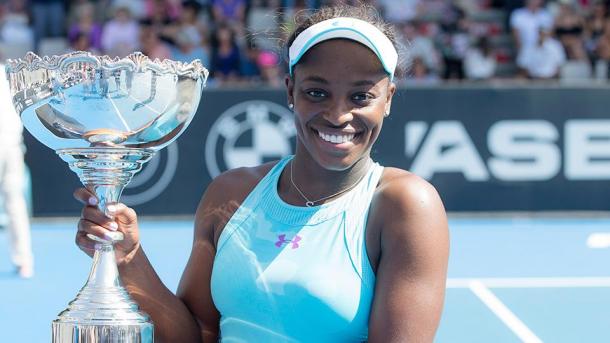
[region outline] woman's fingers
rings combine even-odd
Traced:
[[[81,218],[105,228],[112,231],[116,231],[118,229],[118,225],[116,221],[104,215],[97,207],[87,206],[83,208],[81,214]]]
[[[107,206],[109,213],[114,216],[114,220],[123,226],[127,226],[128,227],[133,225],[137,223],[137,214],[133,209],[128,207],[122,203],[116,203]]]
[[[97,243],[92,240],[88,237],[87,238],[87,233],[83,231],[79,231],[76,236],[75,241],[78,247],[90,256],[92,256],[95,251],[95,246]]]
[[[110,230],[97,224],[86,219],[81,219],[78,223],[78,235],[85,235],[90,234],[98,237],[105,240],[112,240],[112,238],[106,234],[110,231]]]
[[[75,190],[73,194],[74,198],[80,202],[85,205],[91,206],[95,206],[98,204],[98,200],[96,196],[88,190],[85,188],[79,188]]]

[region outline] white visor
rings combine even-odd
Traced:
[[[289,71],[291,76],[293,73],[293,68],[310,48],[323,41],[340,38],[353,40],[366,46],[376,54],[380,61],[384,69],[389,75],[392,81],[398,60],[398,55],[394,46],[388,37],[381,31],[373,25],[365,21],[358,19],[346,17],[340,17],[326,20],[311,26],[299,34],[292,43],[289,49]]]

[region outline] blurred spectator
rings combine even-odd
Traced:
[[[129,11],[132,17],[138,19],[144,19],[148,16],[146,5],[146,0],[99,0],[97,1],[105,2],[107,6],[106,8],[113,8],[126,7]]]
[[[4,15],[2,16],[0,32],[0,39],[4,42],[10,45],[19,45],[24,47],[24,50],[31,50],[34,46],[34,37],[33,30],[28,25],[29,18],[28,17],[24,1],[16,0],[11,0],[6,6]]]
[[[38,50],[38,46],[41,39],[49,37],[58,37],[63,35],[66,16],[65,15],[64,0],[30,0],[30,8],[32,13],[32,17],[34,29],[34,41],[35,49]],[[12,0],[11,2],[24,2]]]
[[[548,30],[552,29],[553,21],[551,13],[543,7],[544,1],[542,0],[527,0],[525,7],[514,10],[510,16],[510,25],[513,35],[518,53],[524,48],[536,45],[539,36],[539,32],[541,28]]]
[[[603,66],[605,70],[606,78],[610,79],[610,68],[608,67],[610,64],[610,20],[605,22],[603,34],[599,38],[597,46],[595,50],[597,56],[601,62],[600,66]]]
[[[586,55],[584,43],[584,20],[577,12],[576,5],[572,3],[572,0],[560,0],[559,11],[554,21],[554,30],[556,38],[560,41],[566,52],[566,56],[568,60],[586,60],[587,56]]]
[[[24,192],[26,170],[24,160],[24,146],[22,142],[22,126],[21,121],[12,104],[8,84],[6,77],[4,65],[0,65],[0,118],[1,122],[0,129],[0,193],[8,219],[8,235],[11,260],[16,267],[20,278],[31,278],[34,273],[34,261],[31,244],[29,217]]]
[[[496,59],[489,44],[489,40],[485,37],[480,37],[475,46],[469,48],[465,55],[464,64],[465,73],[467,78],[473,80],[485,80],[494,77],[496,69]]]
[[[279,64],[280,60],[278,55],[273,52],[269,51],[261,51],[258,56],[257,62],[263,82],[272,87],[278,88],[282,86],[283,82],[283,75]]]
[[[453,7],[457,7],[461,8],[461,4],[457,1],[441,0],[426,0],[421,2],[421,10],[416,19],[420,17],[427,20],[432,21],[439,22],[444,15],[445,17],[447,12],[451,12]]]
[[[240,61],[240,74],[244,82],[260,82],[261,80],[260,70],[258,64],[258,58],[261,52],[257,44],[254,40],[248,40],[244,50],[243,49]]]
[[[598,42],[604,31],[604,26],[606,22],[608,14],[606,2],[598,0],[592,5],[591,15],[585,20],[585,45],[587,53],[592,64],[594,65],[598,58],[596,50]]]
[[[209,30],[207,25],[203,22],[199,20],[202,9],[202,5],[198,1],[191,0],[182,2],[182,10],[179,19],[179,25],[183,28],[187,28],[195,30],[202,36],[206,35]]]
[[[407,22],[412,20],[422,13],[423,0],[404,0],[400,1],[394,0],[377,0],[376,3],[381,9],[381,11],[385,19],[391,23],[395,24]]]
[[[175,44],[175,37],[177,30],[178,23],[177,22],[180,11],[173,3],[166,0],[147,0],[145,3],[145,8],[146,18],[143,22],[152,27],[157,33],[160,39],[170,44]]]
[[[373,1],[369,0],[321,0],[320,2],[320,6],[323,7],[330,7],[338,5],[345,4],[353,6],[358,6],[359,4],[366,3],[370,3]],[[403,2],[407,2],[412,0],[400,0]],[[377,3],[380,0],[372,0]]]
[[[280,0],[253,0],[251,3],[251,7],[247,14],[248,33],[255,42],[257,46],[263,49],[273,49],[277,47],[278,35],[278,9],[280,5]]]
[[[125,7],[117,7],[114,11],[114,17],[104,25],[102,36],[102,47],[105,53],[111,56],[125,56],[138,49],[139,47],[139,25],[132,17],[129,8]]]
[[[412,60],[410,72],[408,76],[404,82],[407,85],[434,85],[440,83],[440,79],[435,73],[431,73],[428,69],[425,63],[421,57],[416,57]]]
[[[229,24],[233,26],[244,26],[246,17],[246,0],[211,0],[211,4],[212,8],[213,18],[216,23],[225,23]]]
[[[290,10],[297,9],[297,10],[307,8],[315,9],[320,7],[321,3],[321,0],[282,0],[281,3],[281,7],[284,9]]]
[[[90,36],[85,33],[79,33],[70,40],[70,51],[87,51],[95,55],[99,55],[100,51],[93,46],[91,41]]]
[[[210,66],[212,77],[221,83],[232,83],[238,80],[240,69],[240,50],[236,42],[235,34],[232,28],[225,24],[221,24],[217,28],[212,36],[211,42],[212,52],[212,56]]]
[[[456,79],[460,80],[464,79],[464,75],[463,60],[469,45],[468,21],[463,11],[458,6],[451,6],[451,8],[445,13],[441,25],[443,33],[439,36],[440,40],[439,44],[443,59],[444,64],[443,79]]]
[[[102,27],[99,23],[95,22],[95,8],[93,4],[89,3],[85,3],[78,7],[78,11],[75,15],[75,23],[70,26],[68,33],[68,40],[73,47],[77,40],[81,40],[81,42],[76,44],[83,44],[83,40],[82,36],[86,36],[89,47],[94,49],[98,52],[102,50],[101,40],[102,34]]]
[[[550,32],[544,28],[540,28],[537,43],[531,46],[524,46],[518,57],[517,62],[518,66],[523,69],[527,77],[534,79],[549,79],[558,77],[561,66],[566,62],[566,58],[564,50],[560,42],[550,36]]]
[[[433,41],[428,37],[420,34],[418,30],[418,24],[415,22],[405,22],[401,28],[402,37],[404,40],[404,44],[407,48],[409,55],[409,60],[418,57],[422,59],[428,69],[433,72],[438,72],[440,69],[440,59],[439,54],[434,45]]]
[[[71,0],[68,8],[67,9],[67,13],[66,22],[68,29],[78,22],[78,18],[80,17],[82,11],[81,7],[88,7],[93,6],[95,7],[94,3],[87,0]],[[104,18],[95,17],[94,21],[98,21],[98,19],[103,20]],[[95,14],[95,9],[94,12]]]
[[[485,7],[489,7],[491,5],[489,0],[455,0],[455,3],[466,12],[468,16],[478,13],[483,10],[484,10]]]
[[[63,21],[63,12],[58,16],[46,10],[45,17],[62,18],[60,25],[53,25],[54,29],[68,28],[67,37],[71,48],[118,56],[123,56],[140,49],[152,58],[173,58],[186,61],[199,57],[210,69],[213,77],[225,84],[250,82],[255,83],[265,82],[276,83],[275,70],[270,62],[273,54],[277,54],[284,26],[289,30],[294,24],[294,15],[306,15],[308,10],[339,3],[357,5],[363,3],[376,5],[386,20],[395,24],[411,59],[419,58],[425,66],[426,74],[435,74],[445,79],[487,79],[495,74],[496,64],[500,64],[499,77],[513,77],[513,55],[522,58],[542,49],[537,45],[539,28],[551,29],[563,46],[569,62],[588,60],[596,67],[605,66],[610,57],[610,41],[603,34],[609,0],[551,0],[547,10],[544,0],[266,0],[34,0],[4,0],[0,6],[0,40],[13,47],[11,56],[21,56],[22,52],[33,49],[33,30],[28,25],[28,14],[34,12],[34,5],[60,7],[69,13],[69,22]],[[515,39],[514,44],[501,39],[505,31],[496,8],[515,9],[506,15],[510,23],[509,28]],[[492,36],[500,39],[494,39],[493,54],[488,39],[470,48],[473,38]],[[39,48],[51,52],[46,46],[65,48],[65,40],[55,43],[51,39]],[[535,46],[526,55],[520,52],[527,46]],[[278,67],[280,75],[286,66],[282,65]],[[106,13],[108,8],[114,9],[113,13]],[[590,14],[586,18],[581,13]]]
[[[306,0],[291,0],[285,2],[292,2],[292,5],[281,9],[281,19],[282,30],[280,30],[279,35],[284,34],[288,32],[292,32],[294,30],[295,22],[295,17],[304,13],[307,13],[310,8],[307,4],[309,2]]]
[[[172,58],[172,53],[170,47],[165,42],[161,41],[157,32],[151,25],[145,25],[140,25],[140,44],[142,52],[146,55],[151,59],[157,59],[161,60],[168,59]]]
[[[145,0],[144,5],[146,18],[153,18],[162,22],[166,23],[170,23],[175,22],[179,18],[181,9],[181,3],[176,0]]]
[[[210,62],[210,57],[209,50],[207,46],[202,45],[203,39],[197,30],[192,27],[182,27],[176,37],[176,46],[172,49],[171,54],[172,59],[188,63],[196,59],[200,60],[204,66],[208,66]]]

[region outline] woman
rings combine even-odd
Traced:
[[[102,27],[99,23],[95,21],[95,6],[91,3],[84,3],[77,7],[78,11],[76,14],[76,22],[69,27],[68,34],[68,38],[72,46],[83,46],[85,41],[89,42],[89,48],[85,51],[91,51],[97,54],[102,48],[101,43],[102,31]]]
[[[162,284],[148,261],[138,238],[137,218],[134,211],[120,204],[113,207],[117,222],[111,222],[92,206],[85,206],[76,241],[85,252],[92,253],[92,243],[84,236],[89,233],[101,236],[108,230],[117,229],[125,233],[125,240],[116,245],[117,258],[123,281],[134,298],[153,319],[158,342],[235,341],[260,342],[342,342],[367,340],[371,342],[432,342],[442,310],[448,254],[448,229],[443,205],[433,187],[417,176],[396,168],[383,168],[371,160],[370,151],[390,110],[392,97],[396,88],[392,80],[397,61],[393,34],[370,7],[343,7],[324,8],[308,18],[299,19],[296,30],[288,41],[290,75],[286,78],[288,104],[294,111],[298,140],[295,156],[252,168],[234,169],[219,176],[209,185],[197,210],[193,249],[176,296]],[[83,188],[74,195],[85,204],[95,204],[95,199]]]
[[[599,41],[604,32],[604,27],[607,20],[608,14],[607,6],[604,1],[598,0],[593,3],[593,8],[589,16],[585,21],[585,45],[590,61],[594,67],[599,57],[595,51]]]
[[[555,18],[554,25],[554,31],[555,35],[562,45],[565,50],[566,56],[568,60],[586,60],[587,58],[584,39],[584,26],[585,28],[584,18],[577,12],[576,5],[571,3],[561,3],[559,7],[559,12]]]
[[[240,75],[241,56],[240,49],[237,43],[235,31],[229,26],[225,24],[221,24],[216,29],[211,38],[211,59],[210,70],[212,78],[221,82],[234,82],[238,80]]]

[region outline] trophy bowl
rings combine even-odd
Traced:
[[[171,143],[185,130],[195,114],[209,73],[198,60],[188,63],[152,60],[140,53],[134,53],[124,58],[111,58],[107,56],[95,56],[87,52],[76,52],[50,57],[40,57],[30,52],[22,59],[7,61],[6,70],[13,103],[25,127],[36,139],[56,152],[78,176],[84,186],[97,196],[99,210],[112,218],[107,206],[118,201],[123,189],[155,152]],[[97,242],[91,271],[88,280],[77,296],[52,324],[53,342],[153,342],[153,325],[148,316],[140,310],[121,284],[116,264],[113,243],[123,239],[121,232],[111,232],[109,240],[88,236]]]

